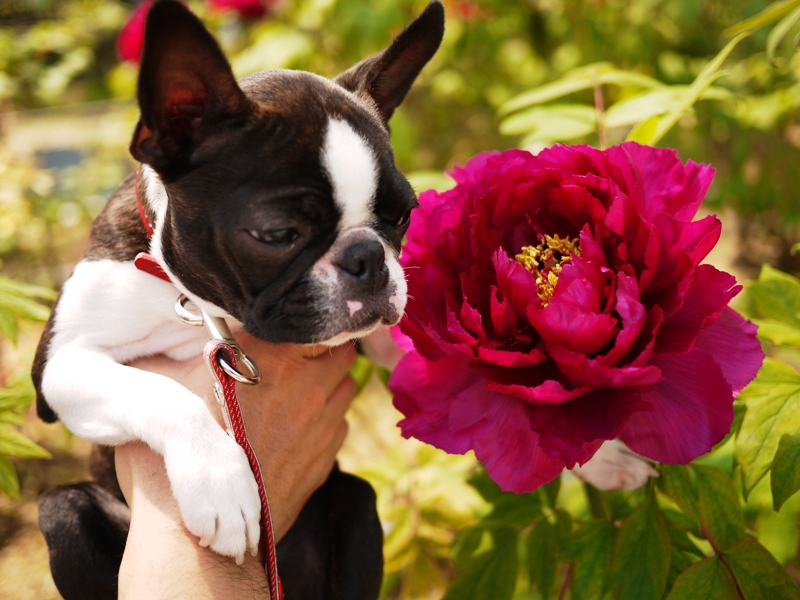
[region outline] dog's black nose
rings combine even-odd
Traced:
[[[385,263],[385,252],[381,243],[374,240],[356,242],[347,248],[338,260],[337,265],[358,287],[360,291],[369,291],[374,293],[387,285],[389,276],[388,269]]]

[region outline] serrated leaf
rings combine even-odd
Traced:
[[[442,600],[461,600],[468,598],[475,600],[507,600],[512,597],[516,584],[518,564],[517,547],[517,533],[509,527],[492,529],[493,548],[472,558],[459,570],[444,596]]]
[[[697,497],[692,485],[690,476],[686,467],[681,465],[673,465],[663,464],[660,468],[660,476],[658,479],[658,485],[662,492],[668,496],[699,526],[701,521]]]
[[[600,598],[602,592],[606,586],[613,556],[615,539],[617,534],[616,528],[606,520],[594,520],[586,523],[573,533],[573,555],[577,558],[572,580],[572,600],[586,600],[590,598]]]
[[[735,443],[734,456],[742,471],[743,492],[746,498],[750,491],[764,476],[772,463],[781,437],[787,433],[793,433],[800,430],[800,374],[787,364],[772,358],[766,358],[763,365],[756,378],[739,394],[738,399],[746,404],[747,408]]]
[[[552,587],[555,577],[558,547],[557,532],[556,527],[551,524],[546,517],[541,517],[536,521],[527,538],[528,560],[528,569],[531,582],[537,586],[543,598],[547,598]]]
[[[723,553],[724,557],[744,595],[744,600],[800,600],[800,590],[794,583],[787,573],[768,551],[756,541],[750,538],[745,538]]]
[[[765,9],[753,16],[741,22],[734,25],[723,31],[724,36],[730,38],[745,32],[757,30],[781,18],[790,12],[800,4],[800,0],[783,0],[771,4]]]
[[[12,498],[18,500],[21,498],[20,493],[18,477],[13,465],[7,457],[0,455],[0,491]]]
[[[0,454],[13,456],[23,458],[51,458],[50,453],[46,450],[26,437],[18,431],[6,426],[0,426]]]
[[[701,71],[692,83],[680,96],[676,103],[663,117],[659,118],[658,123],[652,136],[646,143],[650,145],[656,145],[662,138],[678,121],[704,94],[722,74],[719,70],[726,59],[740,41],[749,34],[740,34],[728,43]]]
[[[712,557],[696,563],[683,572],[676,580],[666,600],[734,600],[738,597],[735,583],[727,569],[718,557]]]
[[[773,500],[773,507],[776,512],[780,510],[783,504],[800,489],[800,432],[793,435],[786,435],[782,436],[771,467],[771,485]]]
[[[770,62],[774,62],[775,52],[778,46],[784,38],[800,19],[800,8],[797,8],[782,19],[772,30],[767,38],[766,47],[767,58]]]
[[[738,495],[729,476],[720,468],[703,465],[694,465],[696,473],[700,512],[703,523],[711,537],[709,541],[722,551],[734,544],[745,536],[745,522],[742,508],[739,501]]]
[[[669,536],[659,508],[655,500],[655,494],[651,493],[623,522],[616,540],[612,570],[612,583],[621,585],[620,600],[640,600],[646,598],[661,598],[665,590],[669,571],[671,550]]]

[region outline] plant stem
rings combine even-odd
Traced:
[[[575,563],[574,562],[570,562],[567,569],[564,582],[560,591],[558,598],[558,600],[565,600],[567,591],[570,585]]]

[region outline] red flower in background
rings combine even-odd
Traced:
[[[403,413],[402,432],[456,454],[472,449],[501,488],[527,492],[555,478],[563,469],[587,462],[605,440],[619,438],[638,454],[666,463],[686,463],[711,449],[730,430],[733,396],[755,376],[764,357],[753,326],[726,305],[740,290],[732,276],[700,262],[718,241],[721,225],[715,215],[691,222],[713,178],[713,169],[691,162],[682,165],[675,152],[628,143],[602,151],[587,147],[553,147],[535,156],[523,151],[481,154],[453,173],[457,186],[446,193],[424,192],[408,233],[402,261],[409,275],[409,303],[397,337],[406,353],[389,380],[397,408]]]
[[[139,62],[143,46],[146,17],[153,0],[145,0],[139,4],[123,26],[117,40],[117,49],[119,58],[124,61],[131,62]],[[211,8],[224,11],[232,10],[237,12],[242,19],[250,19],[263,17],[270,9],[275,7],[283,0],[208,0],[208,4]]]
[[[152,4],[152,0],[146,0],[138,5],[133,12],[124,25],[117,39],[117,50],[120,60],[128,62],[138,62],[140,58],[143,46],[145,25],[147,14]]]

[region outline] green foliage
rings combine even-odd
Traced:
[[[791,435],[785,434],[781,439],[771,467],[771,486],[774,510],[779,511],[785,502],[800,489],[800,431]]]
[[[768,357],[757,377],[739,396],[739,400],[744,402],[747,407],[736,442],[735,453],[736,460],[741,469],[743,490],[745,497],[768,471],[772,463],[781,438],[784,434],[797,432],[800,427],[800,374],[786,363]]]

